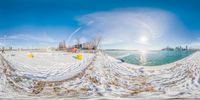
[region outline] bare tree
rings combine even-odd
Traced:
[[[78,37],[76,38],[77,44],[77,48],[80,49],[80,37]]]
[[[93,49],[98,49],[99,46],[102,41],[102,37],[101,36],[97,36],[92,39],[92,43],[94,47]]]

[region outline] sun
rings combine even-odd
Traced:
[[[149,39],[145,36],[141,36],[140,39],[140,43],[144,44],[148,44],[147,43]]]

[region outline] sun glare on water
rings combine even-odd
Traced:
[[[145,50],[141,50],[139,51],[140,53],[140,61],[143,65],[147,63],[147,52],[149,51]]]

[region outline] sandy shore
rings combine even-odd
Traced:
[[[0,64],[0,98],[13,97],[25,97],[34,98],[38,96],[43,97],[49,97],[82,98],[97,98],[101,97],[110,98],[134,98],[147,98],[145,99],[154,98],[200,98],[200,52],[197,52],[183,59],[173,63],[165,65],[160,66],[150,67],[140,66],[123,63],[105,54],[98,52],[94,58],[92,58],[91,63],[87,64],[83,67],[79,68],[85,69],[80,72],[75,71],[69,74],[77,74],[76,77],[70,78],[66,75],[67,76],[61,76],[68,80],[62,80],[51,82],[47,80],[39,80],[35,78],[26,76],[24,73],[28,72],[32,75],[38,76],[39,70],[40,72],[40,68],[45,66],[34,67],[34,66],[29,66],[29,68],[22,67],[14,62],[16,59],[12,62],[13,61],[9,57],[4,55],[4,57],[8,59],[10,63],[9,65],[3,64],[5,65]],[[52,72],[49,70],[43,70],[43,73],[49,73],[58,74],[61,69],[56,66],[50,70],[58,70]],[[7,69],[10,64],[14,64],[15,70]],[[38,70],[38,72],[29,72],[31,71],[30,67],[33,67],[34,70]],[[62,73],[68,73],[70,72],[64,71]],[[51,75],[50,75],[49,79],[53,79]],[[73,66],[77,68],[77,65]],[[85,62],[90,62],[88,60]],[[10,66],[12,69],[14,67]]]

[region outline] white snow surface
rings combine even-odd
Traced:
[[[101,52],[95,54],[83,53],[84,57],[84,61],[79,61],[73,58],[76,54],[66,53],[59,53],[55,52],[49,53],[41,53],[39,52],[33,53],[34,57],[33,59],[27,59],[26,56],[27,52],[11,52],[4,54],[2,54],[5,59],[1,58],[0,67],[0,98],[44,98],[49,97],[59,99],[74,98],[79,98],[98,99],[104,98],[108,99],[110,98],[119,99],[121,98],[126,99],[139,98],[137,99],[168,98],[200,98],[200,52],[197,52],[183,59],[173,63],[149,68],[149,67],[133,65],[121,62]]]
[[[27,54],[30,52],[9,52],[5,55],[4,55],[6,59],[14,70],[17,75],[20,76],[25,76],[32,79],[38,80],[53,81],[57,81],[67,79],[79,73],[84,69],[86,68],[88,64],[92,61],[94,55],[86,53],[82,53],[82,54],[84,57],[84,59],[83,60],[79,60],[75,59],[75,58],[77,54],[69,53],[64,52],[66,53],[61,52],[57,53],[53,52],[48,53],[42,52],[35,52],[31,53],[35,57],[31,58],[27,58]]]

